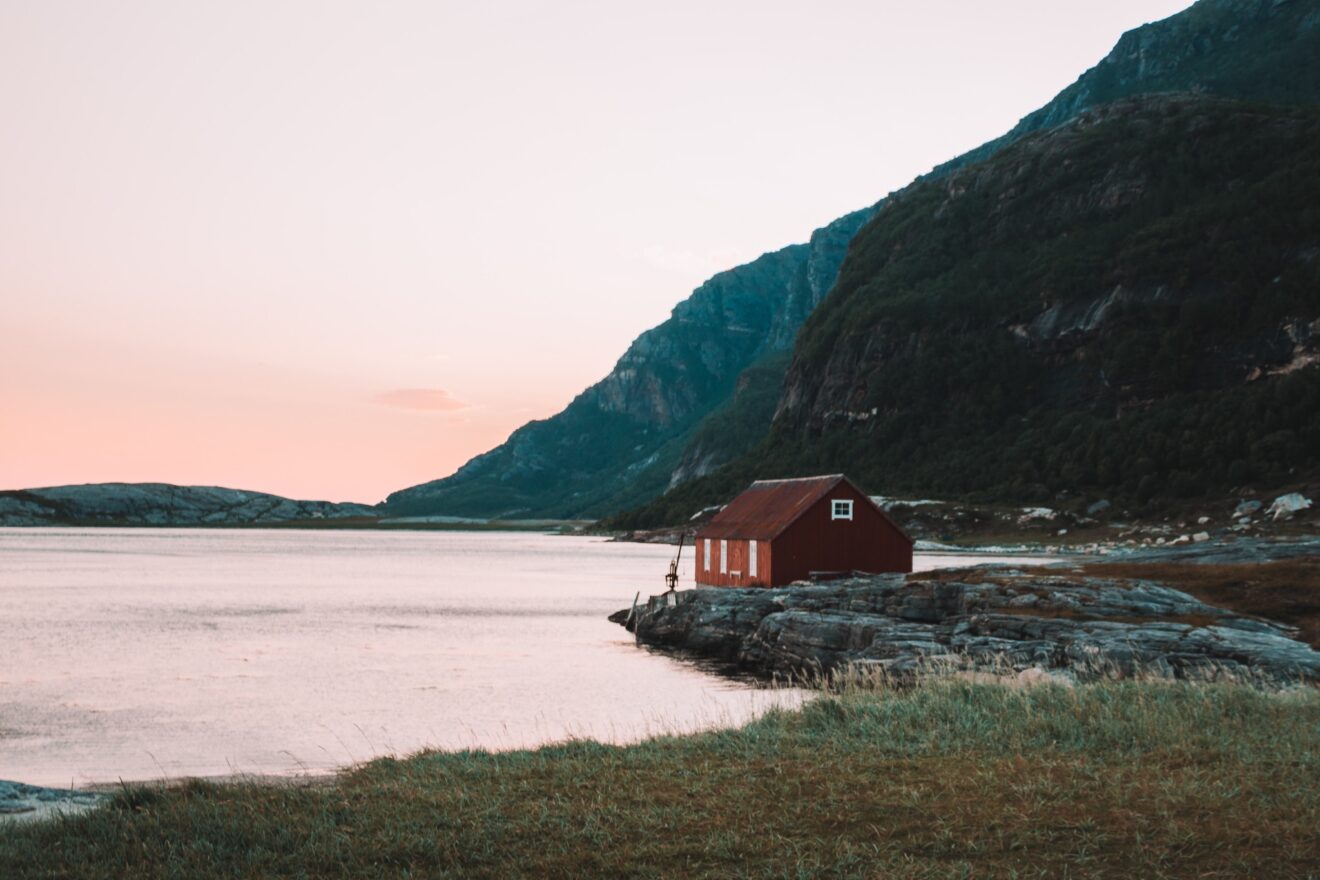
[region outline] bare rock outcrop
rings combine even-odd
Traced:
[[[619,612],[611,618],[635,632],[641,642],[716,658],[765,675],[829,673],[847,666],[872,666],[902,676],[933,667],[1021,671],[1033,668],[1058,671],[1079,679],[1152,674],[1174,678],[1242,677],[1275,683],[1320,680],[1320,653],[1295,638],[1292,627],[1210,606],[1183,592],[1149,581],[1071,575],[1043,576],[1000,567],[910,579],[900,575],[862,577],[821,585],[799,584],[780,589],[699,589],[654,597],[644,606]]]

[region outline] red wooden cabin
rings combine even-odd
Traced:
[[[701,586],[747,587],[752,586],[779,586],[820,574],[858,571],[871,573],[912,571],[913,540],[843,474],[808,478],[756,481],[696,533],[696,583]]]

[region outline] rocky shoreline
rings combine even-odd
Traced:
[[[1197,679],[1240,678],[1274,684],[1320,681],[1320,652],[1296,638],[1296,627],[1210,605],[1187,593],[1151,580],[1003,567],[987,567],[902,575],[863,576],[824,584],[801,583],[778,589],[696,589],[653,597],[644,605],[618,612],[610,618],[636,634],[638,642],[734,664],[737,668],[766,676],[815,676],[857,666],[903,677],[934,669],[1023,673],[1031,669],[1079,680],[1142,675]],[[1288,558],[1317,554],[1315,540],[1286,545],[1200,548],[1158,558],[1179,564]]]

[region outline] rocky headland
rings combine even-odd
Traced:
[[[1128,567],[1092,565],[1080,571],[993,566],[902,575],[864,576],[821,584],[799,583],[776,589],[696,589],[653,597],[645,604],[610,617],[636,634],[639,642],[722,661],[767,676],[815,676],[859,667],[903,677],[937,669],[1021,673],[1033,670],[1077,680],[1148,675],[1183,679],[1239,678],[1273,684],[1320,681],[1320,653],[1300,638],[1298,626],[1211,604],[1164,582],[1164,577],[1134,577]],[[1299,559],[1320,554],[1315,540],[1268,547],[1242,546],[1235,551],[1201,552],[1145,560],[1153,573],[1160,564],[1196,568],[1199,575],[1226,561]],[[1298,595],[1315,591],[1315,583],[1297,583]]]

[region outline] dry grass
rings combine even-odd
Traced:
[[[1320,696],[1313,691],[1276,695],[1242,687],[1132,683],[1020,689],[943,680],[901,692],[849,688],[820,697],[798,712],[776,712],[740,730],[659,739],[622,749],[586,742],[505,754],[443,753],[372,762],[325,787],[193,784],[170,789],[126,788],[110,808],[54,823],[0,831],[0,877],[860,877],[1273,877],[1320,878]]]

